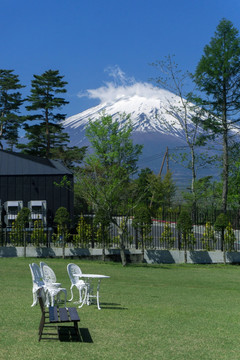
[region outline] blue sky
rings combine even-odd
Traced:
[[[19,75],[21,83],[26,85],[25,94],[29,93],[33,74],[41,74],[48,69],[59,70],[61,74],[68,83],[66,98],[70,103],[63,109],[69,117],[99,103],[97,89],[104,87],[107,82],[121,82],[121,77],[136,82],[147,82],[150,78],[155,76],[154,69],[149,64],[158,60],[162,60],[165,56],[174,54],[175,58],[181,69],[193,72],[203,52],[204,45],[208,44],[215,31],[220,20],[224,17],[231,21],[236,28],[240,31],[240,4],[239,0],[122,0],[40,0],[0,0],[0,9],[1,56],[0,60],[2,69],[12,69]],[[96,99],[90,99],[86,96],[78,96],[90,89],[95,89]]]

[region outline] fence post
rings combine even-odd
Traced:
[[[24,231],[24,235],[23,233],[24,237],[24,258],[26,258],[26,228]]]
[[[180,252],[181,248],[181,238],[179,230],[178,233],[176,234],[178,234],[177,238],[178,244],[178,249]]]

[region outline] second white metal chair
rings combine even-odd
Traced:
[[[83,280],[80,279],[82,272],[79,266],[75,264],[71,263],[67,265],[67,270],[71,283],[70,292],[71,290],[71,298],[69,301],[73,301],[73,288],[75,287],[78,289],[79,293],[79,308],[83,306],[86,302],[87,304],[89,290],[90,290],[89,284]]]
[[[67,293],[66,288],[61,288],[61,283],[57,283],[56,280],[56,276],[54,272],[46,263],[42,262],[40,262],[40,267],[42,276],[45,286],[45,290],[48,296],[51,300],[51,306],[54,306],[55,297],[56,297],[58,303],[60,300],[60,294],[64,292],[64,302],[66,307]]]

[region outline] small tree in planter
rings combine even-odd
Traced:
[[[65,258],[65,244],[66,240],[68,237],[68,228],[70,221],[70,217],[69,213],[65,207],[61,207],[59,208],[58,208],[55,214],[54,221],[58,226],[59,231],[61,235],[62,246],[63,252],[63,258]]]
[[[196,240],[195,239],[193,232],[193,226],[191,218],[187,210],[182,210],[178,218],[177,223],[177,227],[181,234],[181,237],[184,249],[184,262],[187,263],[187,249],[189,246],[194,244]]]
[[[47,235],[44,231],[43,223],[41,219],[38,219],[34,221],[34,224],[33,229],[31,235],[31,239],[33,243],[37,246],[41,245],[39,244],[46,245],[47,239]]]
[[[98,245],[102,246],[102,260],[105,261],[106,253],[106,248],[109,244],[110,240],[109,232],[111,221],[109,214],[103,211],[101,210],[103,209],[98,209],[95,214],[94,221],[94,226],[96,229],[96,240]]]
[[[216,243],[217,239],[214,233],[214,229],[210,222],[206,222],[205,230],[203,234],[202,241],[203,247],[207,250],[213,250]]]
[[[164,226],[164,229],[161,235],[160,242],[164,244],[167,243],[170,248],[174,248],[173,247],[175,241],[175,237],[173,235],[171,228],[170,223],[167,222]]]
[[[225,247],[224,232],[227,227],[229,223],[229,221],[228,217],[225,213],[221,213],[217,218],[215,222],[214,227],[216,231],[220,232],[221,236],[221,251],[223,251],[224,264],[226,264],[226,255],[225,251],[226,251]]]
[[[236,240],[236,236],[235,236],[233,228],[230,222],[229,221],[228,225],[225,230],[224,238],[225,242],[228,246],[228,251],[234,251],[234,244]]]
[[[15,221],[13,222],[12,227],[10,234],[11,243],[17,243],[18,245],[18,242],[22,243],[23,241],[24,249],[24,257],[26,257],[26,232],[25,228],[29,227],[29,223],[30,211],[27,207],[23,207],[19,212]]]
[[[73,238],[74,245],[77,247],[81,246],[84,247],[88,248],[91,241],[92,241],[93,231],[94,231],[93,226],[90,225],[92,224],[87,223],[83,215],[81,215],[78,221],[76,229],[77,230],[77,234],[74,235]]]
[[[144,261],[144,244],[145,244],[147,240],[151,240],[151,236],[149,236],[149,235],[151,231],[151,226],[152,222],[151,215],[149,209],[145,206],[141,206],[136,209],[133,221],[132,222],[132,226],[136,229],[136,233],[140,232],[140,238],[142,249],[142,261]]]

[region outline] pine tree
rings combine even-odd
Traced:
[[[216,30],[215,35],[211,40],[209,45],[205,46],[203,55],[199,62],[194,75],[194,79],[200,91],[205,93],[205,98],[200,100],[200,104],[209,110],[209,119],[202,122],[206,129],[211,131],[213,135],[222,136],[222,141],[223,157],[222,164],[223,170],[222,175],[223,179],[222,198],[222,211],[226,212],[227,207],[229,164],[229,142],[230,132],[233,127],[237,127],[237,122],[239,121],[240,107],[240,40],[238,30],[234,28],[232,23],[226,19],[222,19],[219,24]]]
[[[0,137],[1,141],[5,139],[10,146],[11,149],[18,141],[18,131],[23,121],[23,117],[18,115],[19,109],[23,102],[21,92],[20,94],[19,89],[23,88],[19,81],[19,77],[13,73],[13,70],[8,70],[0,69]],[[0,147],[3,148],[2,142],[0,142]]]
[[[59,75],[59,70],[49,70],[40,75],[34,75],[34,80],[32,80],[31,94],[27,99],[31,105],[25,107],[27,110],[34,113],[28,117],[29,120],[38,122],[32,126],[28,124],[25,128],[26,132],[26,137],[31,141],[26,145],[21,145],[20,148],[29,153],[47,157],[51,157],[51,150],[60,146],[66,146],[69,141],[69,136],[63,132],[63,126],[60,122],[65,119],[65,115],[58,112],[60,108],[69,103],[63,98],[58,95],[66,93],[65,87],[68,83],[63,80],[63,76]]]

